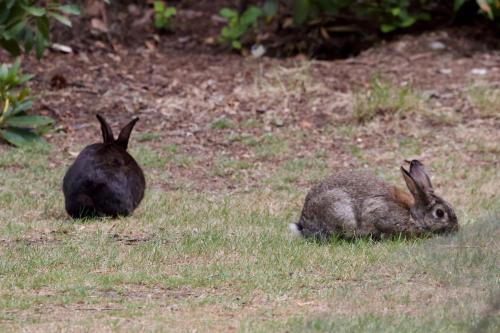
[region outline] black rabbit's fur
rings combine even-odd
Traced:
[[[115,141],[110,127],[101,116],[97,115],[98,120],[100,121],[104,142],[92,144],[83,149],[65,175],[63,182],[63,190],[65,198],[65,205],[67,213],[74,218],[102,217],[107,216],[113,217],[130,215],[142,200],[145,188],[145,180],[143,172],[132,156],[126,151],[130,134],[138,118],[133,119],[120,133],[119,137]]]

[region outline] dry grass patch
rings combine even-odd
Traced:
[[[365,91],[359,91],[354,94],[353,103],[353,116],[356,121],[362,123],[366,122],[381,114],[388,114],[397,116],[401,116],[411,111],[419,111],[422,107],[422,100],[412,89],[409,85],[398,85],[388,81],[382,81],[375,77],[371,82],[370,87]]]

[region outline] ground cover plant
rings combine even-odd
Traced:
[[[500,52],[475,37],[475,30],[451,29],[400,37],[372,48],[351,59],[326,62],[299,57],[286,59],[244,58],[235,54],[216,52],[184,38],[202,41],[218,35],[219,29],[184,22],[198,22],[217,14],[220,6],[206,13],[203,1],[188,14],[177,7],[175,34],[162,35],[158,45],[150,35],[136,37],[134,47],[107,44],[109,40],[89,35],[55,36],[79,52],[70,54],[51,51],[40,61],[25,57],[22,70],[37,75],[28,85],[37,96],[32,109],[57,120],[46,142],[18,149],[2,144],[0,148],[0,331],[113,331],[346,332],[497,332],[499,325],[499,198],[500,114],[493,108],[498,95]],[[352,242],[333,239],[325,244],[292,238],[286,226],[297,219],[308,188],[334,169],[368,168],[388,181],[404,186],[398,169],[404,158],[418,158],[428,166],[435,188],[455,207],[461,228],[457,234],[426,239],[394,239],[378,243],[365,238]],[[137,115],[141,118],[131,137],[130,152],[143,168],[148,186],[144,200],[131,217],[99,220],[71,220],[65,213],[61,187],[63,175],[82,147],[102,138],[94,115],[102,112],[115,129]],[[385,96],[403,96],[394,103]],[[0,60],[12,59],[5,53],[0,53]]]

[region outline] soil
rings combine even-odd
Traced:
[[[301,55],[287,59],[255,58],[234,53],[216,43],[218,33],[224,24],[216,14],[223,5],[234,5],[228,1],[183,1],[180,5],[174,33],[157,34],[152,28],[151,13],[144,14],[132,5],[107,9],[109,34],[90,30],[92,16],[76,19],[74,29],[57,28],[54,32],[54,42],[70,46],[74,52],[68,54],[49,49],[41,61],[29,56],[23,60],[23,70],[37,75],[30,86],[37,97],[33,112],[56,118],[56,131],[48,135],[48,141],[63,151],[66,160],[58,158],[52,162],[67,165],[74,155],[73,146],[95,142],[100,136],[95,114],[102,113],[116,129],[135,116],[141,117],[130,146],[138,146],[136,139],[147,133],[155,134],[147,144],[161,151],[166,145],[177,145],[183,154],[193,157],[194,163],[191,167],[164,166],[174,181],[159,184],[167,188],[177,188],[179,183],[188,182],[196,189],[233,189],[239,185],[230,174],[211,176],[207,173],[221,156],[241,159],[258,166],[245,180],[245,187],[257,186],[261,178],[287,159],[301,157],[312,158],[320,151],[328,151],[327,162],[330,168],[359,166],[359,162],[346,147],[353,144],[363,149],[388,149],[386,142],[388,136],[401,134],[405,128],[417,125],[430,131],[448,132],[456,139],[456,126],[472,126],[478,130],[494,133],[500,126],[499,118],[483,115],[469,103],[465,93],[472,83],[480,79],[494,85],[500,81],[500,53],[483,40],[476,38],[480,32],[475,28],[447,29],[397,37],[389,42],[381,42],[353,57],[332,61],[313,61]],[[428,95],[435,110],[443,110],[457,116],[458,122],[448,123],[424,116],[396,118],[389,115],[379,115],[374,124],[356,124],[352,117],[352,94],[368,87],[374,76],[402,85],[410,85]],[[256,157],[255,147],[244,143],[242,138],[255,138],[259,146],[269,134],[288,143],[289,148],[283,155]],[[335,129],[351,124],[358,126],[354,134],[348,137]],[[222,129],[214,128],[214,120],[227,119],[232,125]],[[483,157],[472,154],[468,158],[480,164]],[[0,61],[9,61],[8,54],[0,53]],[[437,41],[441,45],[435,49],[430,46]],[[481,75],[475,74],[474,69],[481,69]]]

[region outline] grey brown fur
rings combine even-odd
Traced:
[[[290,227],[306,237],[313,237],[323,239],[335,235],[345,238],[351,238],[369,236],[376,238],[399,234],[411,236],[417,236],[425,234],[450,232],[458,229],[458,221],[451,205],[441,198],[435,195],[429,178],[422,164],[416,160],[410,162],[410,172],[401,167],[401,171],[410,191],[410,195],[367,172],[345,171],[334,174],[311,189],[306,198],[299,222]]]

